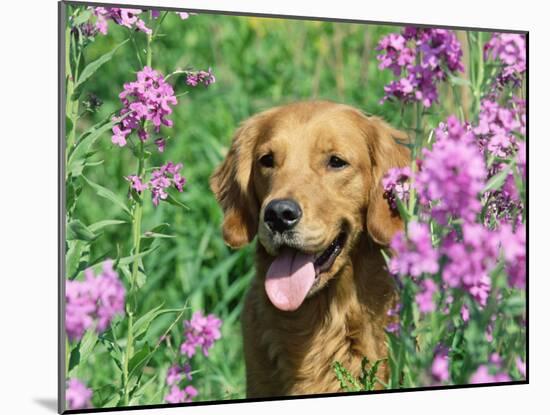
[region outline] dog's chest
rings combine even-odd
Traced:
[[[339,390],[339,384],[334,371],[334,362],[339,362],[354,375],[358,376],[363,357],[375,360],[381,355],[380,351],[375,350],[371,326],[365,318],[361,322],[346,316],[342,317],[307,326],[300,324],[302,331],[293,331],[293,324],[274,326],[264,331],[261,341],[268,353],[268,358],[272,362],[273,374],[287,394],[296,394],[333,392]]]

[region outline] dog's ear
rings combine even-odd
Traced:
[[[210,186],[224,213],[223,228],[223,239],[231,248],[239,248],[252,241],[257,231],[259,205],[254,192],[252,176],[253,153],[256,141],[260,133],[260,126],[261,114],[252,117],[243,123],[236,132],[233,138],[231,146],[225,159],[219,167],[215,170],[210,178]]]
[[[410,162],[410,152],[407,146],[408,138],[406,134],[395,129],[378,117],[368,117],[364,116],[363,131],[366,137],[371,164],[370,174],[367,192],[367,208],[366,227],[369,234],[374,241],[380,245],[387,246],[397,231],[403,230],[403,222],[398,214],[392,211],[388,202],[384,197],[384,193],[381,181],[384,175],[392,168],[408,166]]]

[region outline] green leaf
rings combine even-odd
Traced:
[[[470,87],[471,86],[471,82],[468,79],[451,75],[450,74],[449,78],[452,85],[466,86]]]
[[[162,304],[154,308],[138,319],[135,323],[133,327],[133,334],[134,338],[139,340],[139,337],[145,335],[150,325],[155,319],[161,315],[169,313],[178,313],[184,310],[184,308],[178,309],[161,309]]]
[[[82,9],[79,13],[75,18],[73,22],[73,27],[77,26],[86,22],[89,20],[92,14],[91,10],[87,9]]]
[[[77,368],[80,363],[87,362],[88,358],[89,358],[98,339],[98,335],[94,329],[91,329],[86,331],[80,342],[74,347],[70,354],[68,372],[70,374]]]
[[[96,124],[80,136],[75,146],[69,154],[67,164],[67,171],[76,176],[80,175],[86,163],[86,159],[89,158],[89,152],[94,144],[103,134],[112,129],[114,125],[120,122],[128,113],[116,120],[112,120],[110,115],[106,120]]]
[[[81,341],[80,348],[80,356],[81,362],[86,362],[88,358],[91,354],[98,340],[98,333],[93,329],[86,331],[86,332]]]
[[[88,64],[82,71],[75,85],[75,92],[78,95],[77,91],[85,81],[89,78],[104,64],[110,60],[118,49],[128,41],[127,39],[114,48],[114,49],[98,58],[98,59]]]
[[[81,222],[76,219],[70,222],[67,226],[67,232],[66,236],[67,240],[80,240],[88,242],[94,241],[98,236]]]
[[[152,248],[145,251],[143,251],[136,255],[131,255],[126,257],[120,258],[122,259],[117,260],[116,265],[127,265],[133,262],[136,258],[141,258],[151,253],[157,249],[156,247]]]
[[[133,355],[128,364],[129,378],[133,377],[135,373],[142,369],[148,358],[151,352],[151,349],[147,342],[146,342],[142,348],[138,352]]]
[[[73,279],[77,274],[80,270],[84,269],[89,260],[89,244],[79,240],[76,240],[68,243],[69,247],[67,251],[66,258],[66,274],[69,279]]]
[[[167,198],[166,200],[168,203],[178,207],[183,208],[187,210],[190,210],[190,208],[175,198],[169,193]]]
[[[155,239],[154,237],[145,236],[148,234],[164,234],[165,230],[169,228],[171,226],[167,223],[162,223],[158,225],[157,225],[143,235],[144,239],[142,240],[142,244],[141,246],[142,250],[148,250],[152,245]]]
[[[104,228],[104,227],[128,223],[128,222],[121,220],[103,220],[88,226],[88,229],[93,232],[95,232]]]
[[[118,206],[121,207],[124,212],[131,216],[131,212],[124,202],[116,195],[110,190],[98,184],[93,182],[83,175],[83,179],[95,190],[97,195],[101,197],[105,198],[109,200]]]
[[[511,168],[511,164],[504,169],[500,172],[493,176],[487,183],[485,187],[482,192],[483,193],[493,190],[497,190],[501,188],[510,172]]]
[[[142,393],[158,379],[156,379],[157,375],[155,374],[146,382],[141,385],[141,387],[138,383],[135,388],[130,392],[131,400],[130,398],[129,404],[130,406],[139,404],[139,398],[144,394]]]

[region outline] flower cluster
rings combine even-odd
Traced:
[[[384,191],[384,197],[388,202],[393,212],[398,212],[396,199],[398,199],[404,204],[408,203],[410,191],[410,181],[412,174],[411,169],[407,166],[403,168],[392,168],[386,173],[382,180],[382,184]]]
[[[67,381],[66,392],[65,396],[67,404],[67,409],[72,410],[77,410],[84,409],[92,407],[91,400],[92,394],[92,390],[79,380],[75,378],[72,378]]]
[[[454,32],[442,29],[423,29],[406,26],[400,34],[393,33],[381,39],[376,49],[381,52],[377,57],[381,69],[389,68],[397,76],[401,76],[400,80],[395,80],[384,87],[385,95],[382,101],[393,98],[406,102],[421,102],[425,107],[429,107],[438,100],[437,83],[447,79],[447,72],[463,71],[463,66],[461,62],[462,50]]]
[[[496,78],[497,83],[497,87],[502,87],[506,85],[510,85],[514,87],[518,87],[522,81],[526,71],[526,63],[527,55],[525,35],[503,33],[497,34],[495,33],[484,47],[484,55],[486,60],[490,58],[501,61],[502,67]]]
[[[148,139],[150,133],[146,130],[145,122],[151,122],[157,134],[160,130],[161,124],[171,128],[173,122],[165,117],[173,112],[171,106],[177,105],[177,98],[175,97],[173,88],[158,71],[147,66],[137,73],[137,80],[124,84],[124,90],[118,95],[124,106],[117,117],[113,120],[121,121],[113,127],[113,131],[112,142],[121,147],[126,145],[128,135],[135,130],[139,138],[143,141]]]
[[[169,393],[165,397],[165,401],[169,403],[180,403],[191,402],[193,398],[198,395],[198,391],[192,385],[188,385],[182,388],[179,386],[184,374],[187,380],[192,380],[191,371],[191,367],[187,362],[183,367],[176,365],[171,366],[168,370],[166,380],[167,385],[170,387]]]
[[[184,322],[185,332],[185,339],[180,348],[181,353],[190,358],[196,353],[196,348],[200,347],[204,355],[208,357],[208,351],[213,345],[215,341],[221,338],[221,334],[220,329],[223,322],[212,313],[205,317],[199,310],[193,314],[191,320]]]
[[[462,218],[468,221],[473,221],[482,208],[478,196],[484,187],[487,174],[484,159],[471,139],[471,134],[461,126],[457,119],[451,116],[447,122],[447,134],[442,133],[441,129],[436,135],[438,139],[431,150],[423,149],[424,159],[422,163],[422,168],[418,174],[415,183],[421,203],[425,205],[432,204],[432,215],[441,225],[445,225],[450,218],[455,217]]]
[[[490,272],[497,263],[499,251],[499,238],[498,234],[477,223],[465,223],[462,227],[462,236],[458,237],[453,231],[442,242],[441,253],[447,259],[442,274],[443,281],[450,287],[459,287],[470,294],[478,303],[482,307],[486,305],[491,285]]]
[[[144,21],[139,16],[144,12],[140,9],[118,8],[96,7],[90,7],[97,18],[95,26],[98,31],[104,35],[108,34],[108,20],[112,20],[117,24],[125,27],[143,32],[148,34],[152,34],[152,30],[146,26]]]
[[[189,385],[182,389],[180,389],[177,385],[173,385],[170,390],[169,394],[165,395],[165,401],[173,404],[177,403],[181,403],[192,402],[192,399],[198,395],[198,392],[193,386]]]
[[[511,108],[500,106],[497,102],[487,99],[482,100],[480,107],[479,122],[474,131],[481,145],[491,154],[501,158],[510,156],[515,150],[517,146],[517,134],[525,135],[526,127],[525,102],[515,98],[511,100],[512,106]]]
[[[80,340],[87,329],[94,327],[99,334],[107,329],[115,315],[124,313],[125,289],[117,274],[113,269],[111,260],[103,263],[102,273],[95,277],[92,269],[85,270],[85,281],[66,280],[66,311],[65,322],[67,334],[70,340]]]
[[[180,348],[181,354],[190,360],[196,353],[196,348],[200,347],[204,356],[208,356],[208,351],[213,345],[215,341],[221,338],[221,334],[220,329],[223,322],[214,315],[203,316],[202,312],[198,311],[193,314],[191,319],[184,322],[185,335],[185,339]],[[198,395],[198,391],[191,385],[182,387],[181,383],[184,378],[188,381],[192,381],[192,371],[190,363],[186,362],[184,365],[174,364],[168,369],[166,377],[166,384],[170,387],[169,392],[165,397],[165,401],[169,403],[174,403],[191,402],[193,398]]]
[[[158,168],[152,171],[150,180],[145,183],[137,175],[130,175],[125,178],[130,182],[130,187],[138,193],[145,191],[143,190],[151,189],[153,206],[158,206],[160,200],[166,200],[169,195],[167,191],[172,185],[178,192],[182,192],[187,179],[179,173],[184,164],[181,163],[175,164],[170,161]]]
[[[392,273],[402,276],[409,275],[414,278],[419,276],[423,273],[436,273],[439,268],[437,251],[433,248],[429,229],[426,224],[411,221],[408,225],[407,230],[407,234],[399,233],[392,240],[390,246],[394,252],[394,256],[390,259],[389,268]]]
[[[507,373],[503,372],[498,372],[498,369],[492,364],[490,368],[488,365],[482,365],[478,367],[478,368],[470,378],[470,384],[495,383],[507,382],[511,381],[510,377]]]
[[[186,84],[190,86],[195,87],[202,84],[206,87],[214,83],[215,83],[216,79],[212,72],[210,67],[207,72],[202,70],[198,71],[190,71],[186,72]]]

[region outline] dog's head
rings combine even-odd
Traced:
[[[323,101],[297,103],[271,109],[254,116],[243,123],[236,133],[226,158],[211,177],[211,187],[224,211],[223,236],[228,245],[237,248],[251,241],[256,234],[272,263],[265,277],[265,290],[273,304],[280,309],[290,311],[298,308],[306,298],[324,287],[350,260],[350,253],[364,231],[379,245],[387,245],[392,237],[402,226],[401,219],[392,213],[384,197],[380,180],[388,169],[408,164],[408,149],[395,140],[406,138],[403,134],[393,129],[379,118],[366,116],[349,106]]]

